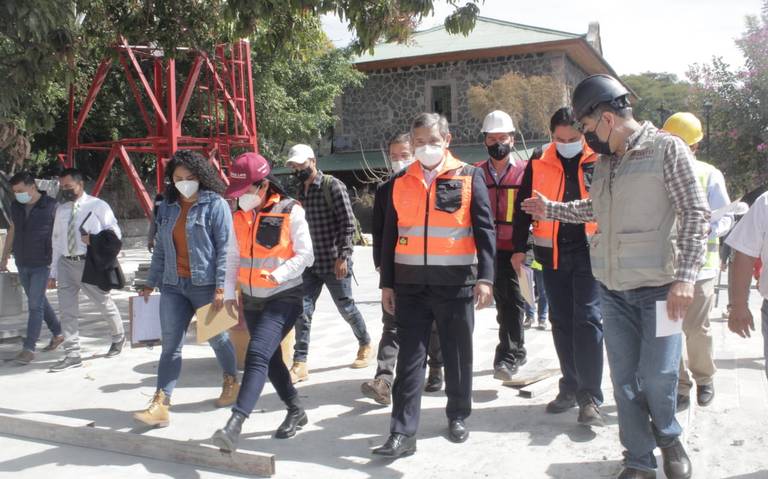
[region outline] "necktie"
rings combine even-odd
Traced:
[[[76,243],[77,235],[77,230],[75,218],[80,205],[73,201],[72,212],[69,222],[68,227],[68,251],[70,256],[75,256],[77,252],[77,241]]]

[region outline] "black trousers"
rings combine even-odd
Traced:
[[[426,353],[433,322],[436,323],[444,361],[445,385],[447,400],[446,414],[449,419],[463,419],[470,415],[471,407],[473,355],[472,336],[474,325],[474,307],[471,287],[411,287],[396,288],[396,313],[397,335],[400,343],[393,389],[393,403],[390,429],[392,433],[399,433],[411,436],[415,434],[419,426],[421,395],[423,390],[426,365]]]
[[[524,300],[521,293],[517,275],[510,263],[512,252],[499,250],[496,256],[496,276],[493,290],[497,313],[497,321],[499,325],[499,343],[496,349],[494,361],[494,366],[502,363],[513,364],[526,358],[526,350],[524,346]]]
[[[382,314],[383,330],[378,349],[377,358],[378,367],[375,376],[376,379],[381,379],[392,386],[395,373],[395,366],[397,361],[399,346],[395,317],[383,311]],[[433,323],[427,351],[428,358],[427,363],[430,368],[442,369],[443,365],[443,360],[440,345],[439,336],[437,330],[436,323]]]

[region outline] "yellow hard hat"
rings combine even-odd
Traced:
[[[700,121],[696,116],[691,113],[685,112],[679,112],[670,116],[663,125],[663,130],[681,138],[690,146],[699,143],[703,137],[702,126]]]

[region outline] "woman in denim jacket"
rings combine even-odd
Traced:
[[[160,311],[162,338],[162,351],[158,369],[157,390],[148,408],[133,415],[137,420],[152,426],[165,427],[169,422],[170,397],[181,372],[181,352],[186,331],[197,308],[213,303],[214,308],[222,308],[228,241],[234,240],[232,216],[228,205],[221,195],[226,188],[212,165],[201,154],[181,149],[172,158],[167,167],[165,200],[158,206],[156,218],[157,231],[148,280],[141,295],[147,298],[156,287],[160,287]],[[219,408],[233,404],[238,394],[236,359],[235,350],[226,331],[208,340],[224,373],[223,391],[216,404]]]

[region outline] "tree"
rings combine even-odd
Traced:
[[[667,73],[646,72],[640,74],[626,75],[621,78],[638,96],[639,100],[633,103],[633,113],[636,119],[643,121],[650,121],[660,127],[670,114],[681,111],[690,111],[693,107],[692,103],[691,86],[688,82],[680,81],[675,74]]]
[[[482,121],[487,114],[494,110],[501,110],[510,114],[517,128],[524,136],[534,138],[547,138],[549,134],[549,124],[552,113],[564,105],[565,88],[562,82],[550,76],[524,76],[511,72],[491,82],[488,86],[477,85],[470,87],[467,93],[470,112],[478,121]]]
[[[768,170],[766,166],[768,159],[768,0],[764,0],[761,16],[749,16],[746,20],[746,31],[736,43],[744,55],[746,65],[742,68],[733,68],[720,58],[714,58],[710,64],[695,64],[690,67],[688,75],[693,85],[696,105],[702,105],[707,101],[711,106],[711,132],[710,145],[705,149],[706,157],[723,171],[735,196],[768,182]]]

